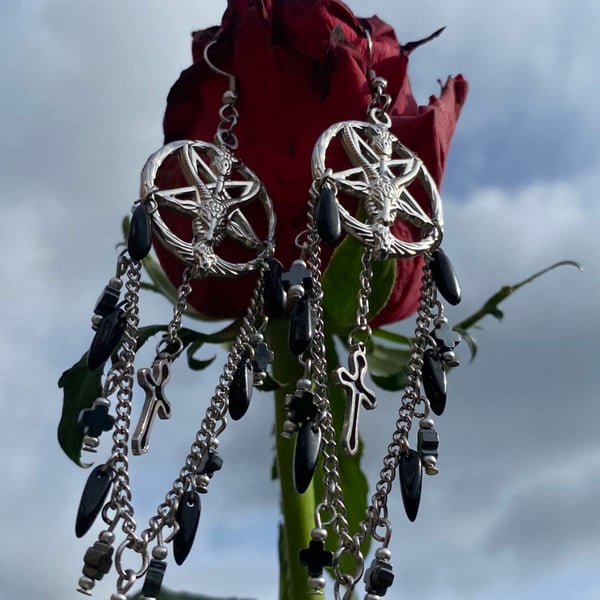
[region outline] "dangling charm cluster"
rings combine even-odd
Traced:
[[[210,480],[224,464],[217,451],[218,437],[227,426],[227,412],[233,420],[241,418],[249,407],[253,386],[264,384],[267,368],[273,357],[262,336],[268,320],[264,313],[264,283],[274,251],[275,218],[270,200],[257,176],[231,153],[238,144],[232,129],[236,121],[234,80],[229,90],[225,93],[220,125],[213,144],[201,141],[177,141],[164,146],[149,158],[141,173],[141,199],[134,204],[126,249],[119,256],[115,276],[109,281],[95,307],[92,322],[95,334],[87,356],[88,367],[95,371],[111,361],[102,384],[102,392],[90,408],[82,411],[78,419],[84,431],[83,451],[97,452],[101,434],[112,431],[112,447],[109,458],[90,473],[82,494],[76,520],[76,536],[84,536],[100,515],[106,526],[84,556],[83,574],[79,582],[79,591],[89,596],[96,583],[114,568],[118,576],[116,590],[110,600],[126,600],[126,593],[143,577],[142,598],[158,598],[167,565],[168,547],[171,543],[176,564],[182,564],[191,550],[201,512],[200,495],[206,493]],[[143,531],[137,532],[129,476],[129,455],[145,455],[150,449],[151,432],[157,418],[170,419],[173,410],[168,389],[172,367],[185,347],[179,334],[194,280],[207,277],[230,278],[256,272],[257,284],[239,332],[231,348],[221,376],[177,478]],[[150,251],[153,237],[185,266],[171,318],[150,366],[134,370],[138,341],[141,262]],[[255,256],[244,262],[234,263],[219,256],[220,245],[226,237],[242,245]],[[261,240],[243,211],[249,204],[259,204],[264,215],[266,238]],[[188,216],[191,224],[190,238],[182,239],[168,225],[169,211]],[[132,432],[131,423],[133,392],[137,383],[145,395],[140,417]],[[158,185],[165,164],[171,173],[178,164],[181,186],[167,189]],[[136,569],[128,568],[134,562]]]

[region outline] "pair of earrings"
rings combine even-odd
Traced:
[[[303,367],[303,376],[286,400],[287,414],[283,435],[296,435],[294,478],[298,493],[306,491],[322,455],[325,494],[317,509],[309,547],[300,552],[299,560],[308,567],[310,586],[316,591],[324,588],[323,568],[332,566],[336,598],[349,598],[364,573],[367,600],[381,597],[394,579],[388,547],[391,530],[386,514],[391,483],[399,471],[403,501],[410,520],[416,518],[423,472],[435,474],[438,440],[430,413],[441,414],[446,401],[446,369],[455,363],[453,350],[458,340],[446,323],[437,290],[453,305],[460,300],[460,288],[449,262],[439,247],[442,237],[441,202],[434,182],[419,159],[391,133],[385,81],[368,68],[373,94],[366,121],[347,121],[332,125],[317,141],[312,158],[313,181],[308,204],[308,222],[299,257],[287,271],[274,257],[276,221],[272,203],[257,176],[232,154],[238,144],[233,129],[237,121],[235,79],[211,64],[206,46],[204,56],[207,65],[230,80],[214,142],[179,141],[168,144],[151,156],[142,170],[141,199],[134,205],[126,249],[119,255],[116,271],[94,308],[93,326],[96,332],[88,354],[88,367],[96,370],[112,357],[99,397],[78,418],[84,430],[83,450],[96,451],[101,433],[112,431],[112,448],[108,461],[92,470],[82,495],[76,522],[76,535],[84,536],[99,515],[107,526],[86,553],[79,591],[89,595],[95,584],[115,566],[119,579],[111,600],[123,600],[135,582],[144,576],[143,598],[157,597],[167,565],[168,543],[172,543],[175,561],[181,565],[191,550],[200,515],[200,496],[223,463],[217,451],[219,439],[227,424],[227,415],[237,421],[247,412],[253,387],[262,383],[273,356],[262,336],[269,318],[290,311],[289,347]],[[335,369],[332,379],[345,390],[346,400],[342,445],[348,454],[357,453],[359,409],[375,409],[376,395],[368,388],[369,306],[375,261],[425,256],[419,309],[407,385],[379,481],[358,534],[349,531],[337,460],[338,444],[329,402],[322,300],[321,242],[336,243],[344,230],[363,246],[356,325],[348,338],[348,366]],[[139,532],[134,517],[128,465],[129,446],[133,455],[147,453],[154,420],[170,418],[171,407],[166,394],[172,367],[184,348],[180,334],[193,280],[206,277],[230,278],[257,272],[257,281],[251,301],[184,465],[145,529]],[[151,249],[152,235],[185,266],[172,317],[158,345],[152,366],[135,371],[142,261]],[[224,259],[216,251],[226,237],[242,245],[254,256],[238,264]],[[184,241],[169,228],[165,215],[171,210],[191,218],[192,241]],[[177,161],[186,184],[166,190],[157,185],[160,169]],[[261,206],[267,234],[261,240],[243,210],[251,204]],[[368,535],[383,543],[365,575],[361,546]],[[146,394],[138,424],[130,435],[133,392],[136,381]],[[328,166],[329,152],[340,145],[349,161],[349,168],[335,172]],[[413,225],[416,240],[400,240],[391,229],[397,220]],[[355,218],[339,197],[358,199],[366,220]],[[334,553],[324,549],[328,525],[338,534],[339,546]],[[421,420],[416,451],[410,448],[408,437],[414,417]],[[425,211],[407,188],[419,184],[430,205]],[[358,567],[352,575],[342,572],[341,557],[350,555]],[[127,568],[130,554],[137,555],[136,569]],[[117,528],[121,530],[123,541],[115,548]]]

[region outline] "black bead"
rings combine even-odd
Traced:
[[[244,355],[240,360],[232,378],[229,393],[229,414],[233,420],[238,420],[242,418],[248,410],[252,395],[253,387],[253,371],[251,367],[251,362],[248,356]]]
[[[314,333],[311,302],[305,297],[299,299],[294,307],[290,320],[288,339],[289,348],[292,353],[297,356],[301,355],[309,347]]]
[[[199,494],[192,490],[184,493],[179,502],[175,518],[179,528],[173,539],[173,553],[175,561],[178,565],[182,565],[189,553],[192,547],[198,526],[201,510],[201,503]]]
[[[198,467],[198,474],[205,474],[211,477],[217,471],[221,470],[223,464],[223,460],[220,456],[216,451],[207,451],[202,457]]]
[[[410,449],[407,454],[402,454],[400,458],[399,467],[399,474],[401,493],[406,514],[412,523],[416,518],[420,502],[422,483],[422,465],[420,455],[415,451]]]
[[[429,428],[420,428],[418,433],[417,452],[421,457],[432,456],[437,459],[439,446],[439,436],[436,430],[431,427]]]
[[[95,404],[92,408],[81,410],[78,417],[78,422],[84,429],[84,435],[94,437],[98,437],[104,432],[110,431],[114,425],[114,418],[108,412],[110,406],[103,404]]]
[[[431,254],[433,259],[430,264],[432,276],[440,294],[452,305],[457,305],[461,300],[461,291],[459,282],[455,271],[450,261],[441,248],[439,248]]]
[[[153,558],[150,562],[141,592],[142,597],[154,599],[158,598],[162,585],[163,580],[167,565],[165,561]]]
[[[118,304],[120,297],[120,289],[109,285],[107,285],[98,299],[95,306],[94,311],[93,309],[94,314],[99,315],[103,317],[113,312]]]
[[[310,484],[314,474],[318,460],[321,443],[321,432],[319,428],[315,428],[314,422],[306,421],[300,428],[297,435],[294,456],[294,485],[298,493],[304,493]]]
[[[317,407],[314,403],[314,394],[306,390],[298,390],[292,395],[286,397],[286,407],[288,411],[288,419],[299,425],[316,417],[318,411]]]
[[[385,561],[375,558],[365,573],[366,592],[370,594],[375,594],[379,596],[384,596],[389,588],[393,584],[394,578],[393,568],[391,564]]]
[[[106,497],[114,479],[114,473],[112,469],[105,465],[100,465],[91,472],[84,487],[78,509],[75,527],[75,532],[77,537],[82,537],[88,532],[103,506]]]
[[[445,408],[447,395],[446,393],[447,385],[446,373],[442,363],[434,354],[432,349],[427,349],[423,356],[422,381],[425,394],[429,400],[432,411],[438,416],[442,414]]]
[[[460,343],[461,339],[460,334],[453,330],[445,320],[438,322],[431,333],[432,337],[434,338],[439,349],[442,353],[454,350],[455,347]]]
[[[305,261],[298,259],[293,262],[289,270],[282,275],[282,282],[285,290],[289,289],[293,286],[302,286],[306,290],[310,290],[312,287],[312,276],[311,272],[307,267]]]
[[[263,297],[265,314],[272,318],[282,317],[286,312],[287,300],[282,281],[283,266],[277,259],[271,259],[267,261],[267,269],[264,276],[264,288]]]
[[[129,254],[133,260],[141,260],[146,257],[150,251],[152,243],[151,230],[151,219],[144,205],[139,203],[133,212],[130,222],[127,245]]]
[[[91,344],[87,357],[87,365],[90,370],[94,370],[102,366],[111,355],[117,347],[125,330],[124,312],[122,309],[118,309],[103,317],[99,325]]]
[[[317,231],[322,240],[329,244],[335,243],[341,235],[341,223],[340,216],[334,192],[328,187],[324,186],[321,190],[317,199],[316,212],[316,221]]]
[[[311,540],[308,548],[300,550],[299,555],[299,559],[301,564],[306,566],[311,577],[320,577],[323,573],[323,568],[327,566],[331,566],[333,562],[333,553],[324,549],[324,542],[320,540]]]
[[[268,345],[264,342],[259,342],[254,349],[254,359],[252,363],[253,369],[260,372],[264,372],[273,361],[274,357],[274,353],[269,349]]]
[[[82,570],[83,575],[92,579],[99,581],[110,571],[112,564],[113,547],[109,543],[98,540],[87,550],[84,556],[84,566]]]

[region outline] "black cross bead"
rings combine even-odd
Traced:
[[[288,410],[288,419],[298,425],[315,418],[318,411],[317,407],[314,403],[314,393],[304,390],[297,390],[293,395],[289,395],[286,399],[286,407]]]
[[[365,574],[365,582],[367,594],[375,594],[379,596],[384,596],[389,588],[393,584],[394,578],[393,568],[391,564],[375,557]]]
[[[113,548],[109,543],[98,540],[86,552],[84,559],[83,575],[95,580],[100,580],[109,572],[112,565],[112,560]]]
[[[213,451],[209,451],[203,455],[199,464],[198,471],[199,475],[207,475],[210,479],[215,472],[221,470],[223,464],[223,460],[218,453]]]
[[[283,273],[282,278],[282,282],[285,290],[288,290],[291,286],[300,285],[306,290],[310,290],[312,286],[312,278],[310,270],[306,269],[306,264],[301,260],[297,260],[293,262],[289,271]]]
[[[461,340],[461,336],[449,326],[448,321],[441,321],[436,324],[434,329],[431,333],[439,349],[443,352],[447,352],[453,350]]]
[[[109,406],[105,404],[96,404],[91,408],[80,411],[78,418],[78,422],[84,429],[84,435],[97,438],[104,432],[110,431],[114,425],[114,417],[108,414]]]
[[[333,552],[327,551],[324,548],[324,541],[320,540],[311,540],[308,548],[302,549],[299,553],[299,559],[301,564],[307,567],[309,575],[314,578],[322,576],[324,567],[333,565]]]
[[[272,363],[274,358],[274,353],[269,349],[268,345],[264,342],[259,342],[254,349],[254,357],[252,365],[255,370],[262,371],[266,371],[268,365]]]

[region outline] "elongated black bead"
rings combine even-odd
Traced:
[[[283,316],[286,311],[287,302],[286,293],[282,281],[282,276],[284,269],[282,264],[277,259],[271,259],[267,261],[267,269],[264,276],[264,288],[263,297],[265,314],[270,317],[275,318]]]
[[[251,361],[249,357],[244,354],[240,360],[232,378],[229,393],[229,414],[233,420],[238,420],[242,418],[248,410],[252,396],[253,386],[253,371],[251,367]]]
[[[452,305],[457,305],[461,299],[461,291],[459,282],[455,271],[449,259],[442,249],[438,248],[432,255],[433,259],[430,264],[432,277],[441,295]]]
[[[112,469],[103,464],[93,469],[88,478],[83,490],[76,518],[75,531],[77,537],[82,537],[88,532],[104,504],[105,499],[112,484],[114,477],[114,473]]]
[[[179,528],[173,539],[173,553],[175,561],[178,565],[182,565],[189,553],[193,544],[198,526],[201,510],[201,506],[200,495],[196,492],[191,490],[184,493],[179,503],[175,518]]]
[[[163,580],[167,565],[165,561],[153,558],[150,562],[141,592],[143,598],[156,599],[158,598],[162,585]]]
[[[302,493],[306,491],[313,477],[318,460],[321,443],[321,433],[320,429],[315,427],[313,422],[308,421],[303,423],[298,432],[296,442],[294,456],[294,484],[297,492]]]
[[[317,201],[316,210],[316,221],[317,231],[322,240],[329,244],[335,243],[341,235],[341,223],[340,216],[334,192],[328,187],[324,186],[320,191]]]
[[[312,308],[309,300],[305,297],[298,300],[295,305],[291,316],[290,321],[288,340],[289,349],[294,355],[298,356],[308,349],[314,333],[312,313]]]
[[[427,349],[423,356],[422,381],[425,394],[430,403],[432,411],[438,416],[442,414],[446,405],[447,391],[447,379],[445,370],[441,361],[434,356],[432,349]]]
[[[102,366],[118,346],[125,329],[124,312],[122,309],[118,309],[103,317],[96,332],[87,355],[87,365],[90,370],[94,370]]]
[[[402,454],[400,458],[399,467],[399,474],[401,493],[405,511],[410,521],[413,522],[416,518],[420,502],[422,485],[422,463],[419,454],[415,451],[410,449],[407,454]]]
[[[103,317],[113,312],[118,304],[120,297],[120,289],[109,284],[104,289],[97,301],[93,313]]]
[[[128,240],[127,244],[129,253],[132,259],[137,260],[142,260],[150,251],[152,243],[151,230],[151,219],[144,205],[139,203],[133,212],[130,222],[128,234]]]

